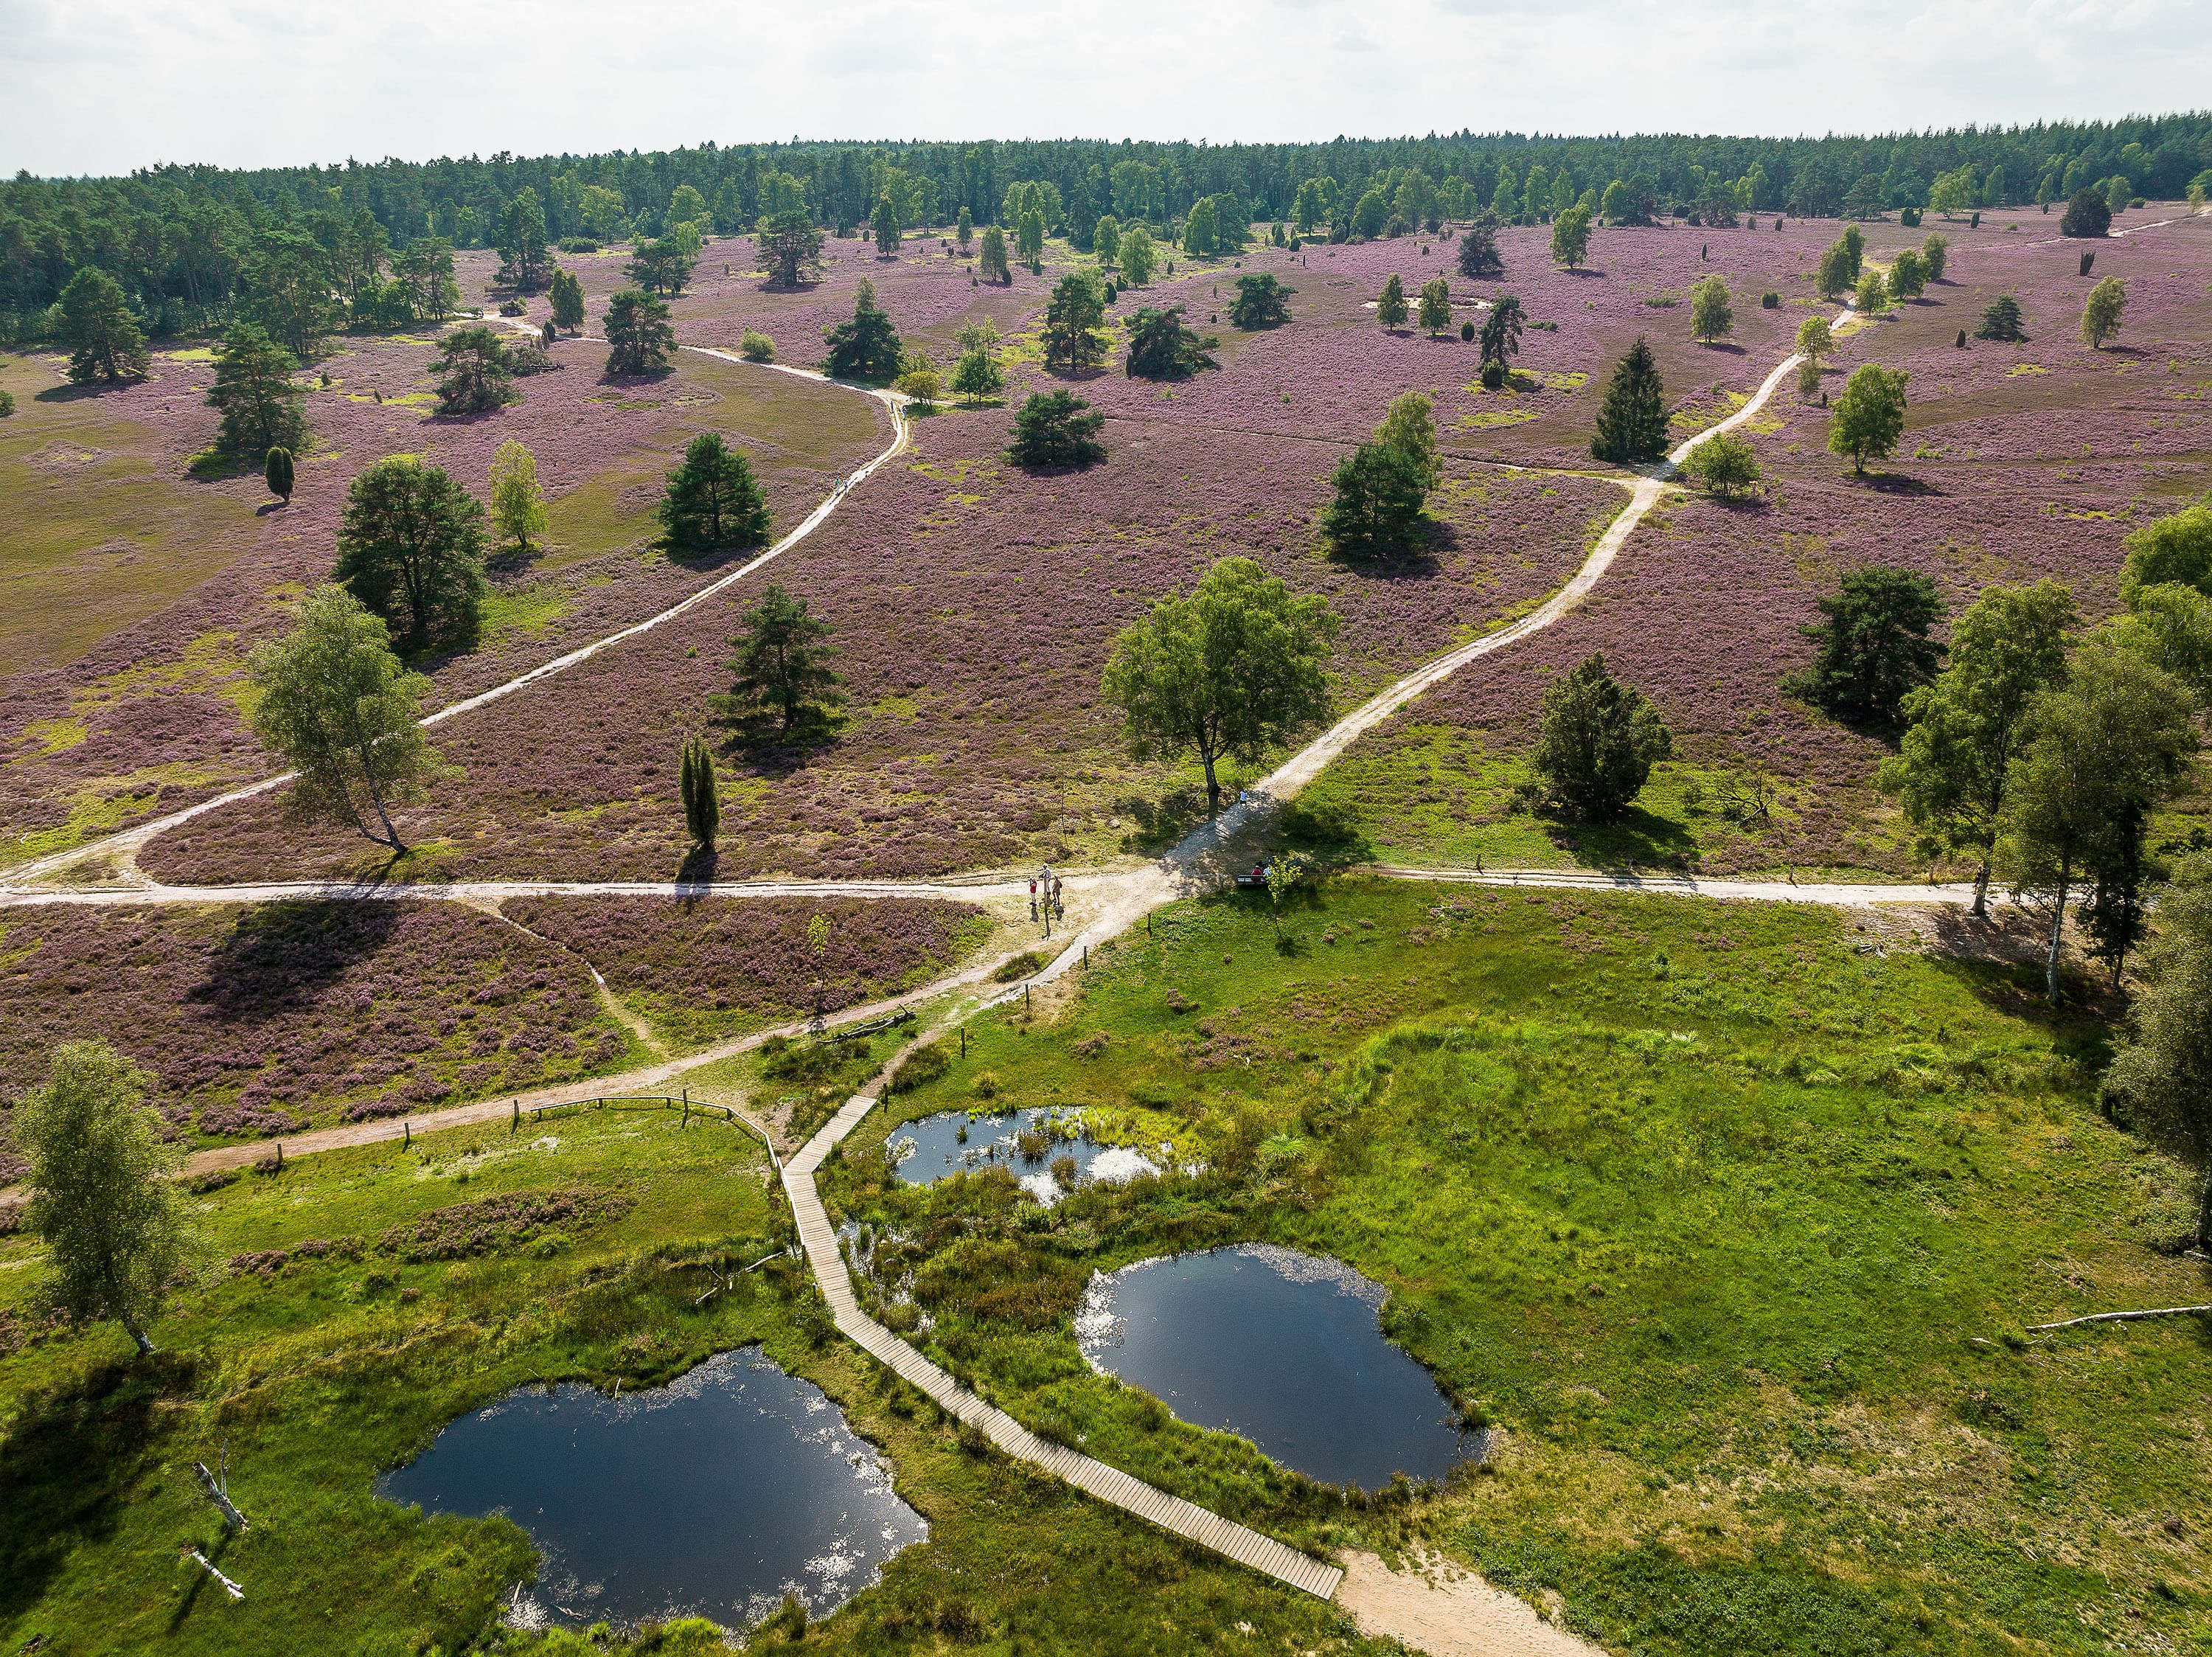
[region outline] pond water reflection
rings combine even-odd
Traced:
[[[1485,1435],[1462,1427],[1456,1410],[1426,1369],[1382,1336],[1377,1317],[1388,1291],[1341,1263],[1271,1246],[1252,1245],[1137,1262],[1113,1274],[1095,1275],[1076,1319],[1079,1343],[1093,1367],[1153,1394],[1187,1423],[1242,1435],[1276,1462],[1322,1483],[1377,1489],[1399,1471],[1417,1480],[1441,1481],[1462,1460],[1481,1459]]]
[[[377,1478],[378,1496],[435,1513],[507,1515],[531,1534],[544,1556],[538,1583],[518,1607],[520,1622],[547,1618],[576,1625],[697,1614],[731,1628],[755,1623],[793,1593],[818,1617],[875,1581],[884,1560],[927,1535],[927,1522],[892,1492],[890,1468],[819,1390],[749,1348],[717,1355],[668,1386],[615,1398],[580,1385],[520,1389],[446,1428],[422,1456]]]
[[[1066,1158],[1071,1165],[1069,1186],[1097,1182],[1115,1183],[1158,1172],[1158,1163],[1131,1148],[1103,1144],[1087,1136],[1079,1112],[1043,1108],[1026,1108],[994,1114],[972,1115],[964,1110],[940,1112],[894,1129],[885,1144],[901,1183],[930,1185],[958,1173],[996,1166],[1007,1167],[1032,1196],[1049,1206],[1064,1189],[1053,1165]]]

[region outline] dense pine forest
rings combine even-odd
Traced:
[[[1542,222],[1577,203],[1627,222],[1664,213],[1710,217],[1741,211],[1869,217],[1904,209],[1970,210],[2060,202],[2087,185],[2116,198],[2177,198],[2212,168],[2212,113],[2092,123],[1795,139],[1666,136],[1576,138],[1497,133],[1282,145],[1084,141],[879,143],[816,142],[623,153],[331,163],[246,171],[164,164],[119,179],[40,180],[23,173],[0,186],[0,344],[52,337],[51,308],[77,271],[95,266],[115,278],[154,332],[194,332],[222,320],[241,298],[295,304],[302,287],[331,294],[351,326],[406,326],[418,308],[408,296],[453,249],[515,246],[527,267],[540,247],[654,236],[685,223],[738,233],[771,212],[803,210],[824,228],[848,235],[888,212],[903,226],[1007,220],[1031,205],[1081,250],[1103,216],[1174,228],[1202,201],[1227,225],[1273,220],[1342,241],[1487,210],[1506,222]]]

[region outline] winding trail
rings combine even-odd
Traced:
[[[836,484],[802,522],[769,549],[651,617],[617,631],[483,691],[443,706],[418,722],[427,728],[480,709],[540,681],[568,671],[605,650],[664,625],[730,588],[794,547],[829,519],[852,488],[906,449],[910,438],[902,393],[849,384],[849,388],[884,405],[893,423],[891,444]],[[84,860],[110,856],[128,869],[143,847],[155,838],[205,813],[258,796],[292,779],[297,773],[287,771],[222,794],[191,807],[108,837],[17,865],[0,876],[10,884],[37,880]],[[840,384],[815,371],[767,362],[747,365],[829,384]],[[678,348],[732,362],[746,362],[740,355],[714,348],[687,345]]]

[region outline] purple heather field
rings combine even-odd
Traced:
[[[959,323],[989,314],[1007,334],[1008,405],[949,409],[915,422],[915,444],[774,570],[835,625],[850,700],[827,740],[794,746],[717,723],[708,698],[729,686],[727,638],[756,584],[436,734],[463,774],[408,817],[425,874],[667,876],[684,855],[673,798],[678,746],[697,732],[720,745],[725,772],[723,874],[916,875],[1015,863],[1079,825],[1094,849],[1152,844],[1180,776],[1127,759],[1095,689],[1113,630],[1225,554],[1247,554],[1339,610],[1343,700],[1528,606],[1563,581],[1625,496],[1589,462],[1586,446],[1609,366],[1639,332],[1654,344],[1683,436],[1725,414],[1783,357],[1802,319],[1822,313],[1812,273],[1840,222],[1760,220],[1756,229],[1599,228],[1583,271],[1553,268],[1542,227],[1504,231],[1504,281],[1462,283],[1449,243],[1418,238],[1185,264],[1116,305],[1177,302],[1223,340],[1220,369],[1168,387],[1100,370],[1073,387],[1108,414],[1109,461],[1084,473],[1033,478],[1003,461],[1012,403],[1060,380],[1036,366],[1036,321],[1059,266],[985,289],[933,237],[885,261],[862,241],[829,241],[823,280],[794,293],[767,291],[742,238],[711,242],[675,317],[685,341],[732,347],[748,326],[770,333],[783,361],[810,362],[865,275],[909,341],[949,365]],[[2086,281],[2052,215],[1992,212],[1981,225],[1865,226],[1869,259],[1944,234],[1951,267],[1924,298],[1841,342],[1827,386],[1867,360],[1911,369],[1913,414],[1899,454],[1860,478],[1825,448],[1826,414],[1785,387],[1750,429],[1770,486],[1749,504],[1680,500],[1640,528],[1592,599],[1557,628],[1466,672],[1410,716],[1469,726],[1508,751],[1525,741],[1545,677],[1595,649],[1655,696],[1690,754],[1722,763],[1756,757],[1834,795],[1798,818],[1795,852],[1878,862],[1888,856],[1863,835],[1877,747],[1784,698],[1779,683],[1810,651],[1798,631],[1841,570],[1876,560],[1926,569],[1956,601],[1990,582],[2060,576],[2094,614],[2111,607],[2123,535],[2212,484],[2204,418],[2212,373],[2212,218],[2155,225],[2157,208],[2121,215]],[[1407,388],[1432,394],[1447,456],[1433,557],[1384,571],[1346,568],[1316,545],[1328,472]],[[155,696],[120,697],[79,746],[15,761],[16,810],[53,813],[86,774],[258,764],[216,681],[201,679]],[[363,842],[301,832],[268,800],[204,818],[150,847],[145,866],[167,878],[222,880],[361,868]],[[1509,391],[1482,392],[1471,344],[1377,326],[1370,304],[1392,271],[1408,287],[1446,273],[1460,302],[1516,292],[1532,320]],[[556,622],[441,669],[441,691],[476,687],[698,578],[626,551],[621,577],[590,587]],[[1289,326],[1245,335],[1223,323],[1235,276],[1264,268],[1297,289]],[[2083,295],[2106,274],[2128,283],[2129,316],[2117,343],[2094,352],[2075,333]],[[671,452],[686,430],[696,359],[621,402],[657,401],[652,443]],[[1716,346],[1690,340],[1690,284],[1716,272],[1731,285],[1735,328]],[[606,418],[593,345],[563,352],[559,417]],[[2031,338],[2024,345],[1953,344],[1998,291],[2019,297]],[[653,479],[629,438],[627,495],[592,482],[635,515]],[[18,673],[6,729],[56,716],[53,685],[34,713]],[[780,522],[840,463],[788,473]],[[620,260],[575,259],[597,310]],[[540,468],[599,441],[549,432]],[[125,664],[128,632],[100,647]]]

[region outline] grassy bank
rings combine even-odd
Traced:
[[[2178,1255],[2194,1189],[2176,1166],[2105,1123],[2094,1106],[2106,1029],[2040,1012],[2031,971],[1924,956],[1836,913],[1615,897],[1467,893],[1347,881],[1306,895],[1276,929],[1255,899],[1182,905],[1095,961],[1073,1004],[1049,1023],[996,1014],[888,1117],[979,1106],[1088,1105],[1121,1137],[1206,1164],[1203,1174],[1075,1194],[1048,1214],[1015,1198],[1004,1175],[899,1188],[861,1142],[830,1175],[835,1203],[892,1237],[877,1255],[894,1319],[931,1319],[926,1343],[1038,1429],[1295,1542],[1430,1542],[1531,1595],[1556,1591],[1576,1624],[1615,1648],[1662,1652],[2094,1650],[2199,1640],[2212,1631],[2212,1578],[2198,1517],[2212,1507],[2204,1421],[2212,1368],[2203,1324],[2189,1319],[2024,1341],[2023,1325],[2087,1311],[2204,1300],[2204,1268]],[[1385,1325],[1498,1435],[1492,1466],[1407,1502],[1351,1503],[1277,1471],[1245,1447],[1187,1431],[1083,1364],[1066,1319],[1091,1271],[1152,1254],[1257,1238],[1338,1255],[1391,1288]]]

